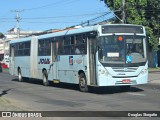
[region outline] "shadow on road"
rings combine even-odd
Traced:
[[[94,88],[96,87],[91,87],[90,90],[91,93],[100,94],[114,94],[118,93],[131,92],[138,92],[145,91],[136,87],[131,87],[130,90],[126,91],[122,91],[118,86],[111,87],[109,86],[107,87],[100,87]]]
[[[7,92],[13,89],[11,88],[6,90],[5,91],[4,89],[0,95],[0,97],[4,96],[5,95],[9,93]]]
[[[23,81],[24,83],[28,83],[40,85],[43,85],[43,81],[38,79],[34,79],[24,78]],[[13,80],[11,81],[18,82],[20,81],[16,78],[15,79],[11,79]]]
[[[98,94],[113,94],[127,92],[141,92],[145,90],[139,88],[135,86],[133,86],[129,89],[131,90],[126,91],[122,91],[118,86],[111,87],[110,86],[106,87],[89,87],[89,93]],[[79,91],[79,85],[66,83],[55,84],[52,82],[50,82],[50,86],[48,87],[51,87],[52,90],[52,87],[65,89]],[[37,80],[33,79],[24,79],[24,82],[37,85],[43,85],[43,81],[41,80],[35,79]],[[13,79],[12,81],[20,82],[18,80],[18,79]]]

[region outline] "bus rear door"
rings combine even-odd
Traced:
[[[51,54],[52,60],[52,65],[53,63],[52,68],[52,77],[54,81],[55,83],[55,81],[59,81],[58,68],[58,63],[59,59],[58,52],[58,43],[59,42],[55,41],[53,42],[52,43],[52,53],[51,51],[52,56]]]

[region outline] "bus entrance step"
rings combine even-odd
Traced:
[[[53,80],[53,83],[58,83],[56,84],[60,83],[60,80]]]

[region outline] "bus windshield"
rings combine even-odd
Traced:
[[[115,36],[117,35],[113,35],[109,36],[105,36],[99,37],[98,41],[99,51],[99,61],[102,63],[107,63],[120,64],[137,63],[145,62],[146,60],[146,52],[145,50],[146,46],[145,46],[146,44],[144,43],[145,41],[143,36],[127,35],[122,35]]]

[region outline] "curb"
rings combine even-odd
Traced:
[[[149,71],[149,73],[160,72],[159,70],[155,71]]]
[[[147,84],[146,85],[146,86],[150,86],[152,89],[156,89],[160,90],[160,84],[153,83],[149,83]]]

